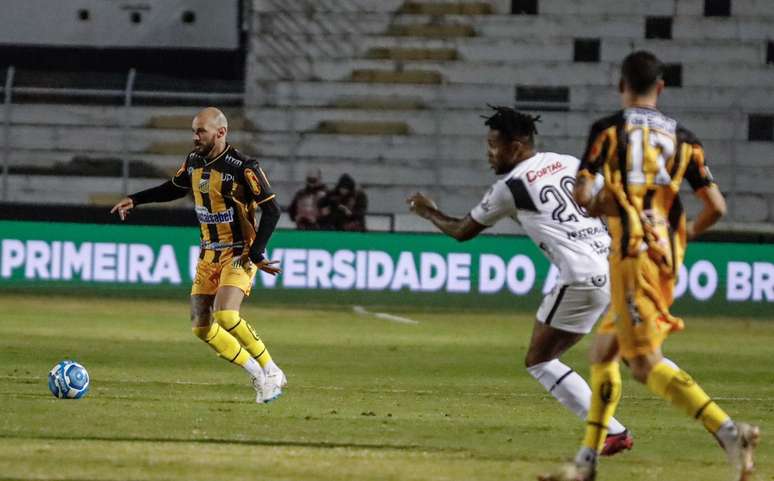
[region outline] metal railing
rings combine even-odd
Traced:
[[[189,92],[138,90],[134,88],[137,72],[133,67],[126,74],[125,88],[121,89],[66,88],[15,86],[16,68],[10,65],[6,71],[4,84],[0,88],[3,95],[2,152],[2,193],[0,199],[5,202],[9,200],[9,185],[10,157],[12,149],[11,134],[13,125],[12,116],[15,96],[42,97],[64,99],[114,99],[117,103],[121,101],[124,112],[121,128],[122,194],[128,194],[131,132],[133,128],[130,121],[130,111],[137,100],[187,101],[198,100],[215,103],[226,102],[244,102],[244,93],[210,92]]]
[[[13,129],[12,113],[14,105],[14,96],[21,95],[35,97],[85,99],[113,99],[117,102],[116,108],[121,108],[125,111],[120,124],[115,126],[121,128],[121,192],[124,196],[129,193],[131,138],[133,128],[130,116],[131,110],[136,100],[206,100],[216,104],[220,102],[243,102],[245,96],[240,93],[211,93],[164,91],[144,91],[134,89],[137,73],[134,67],[127,72],[124,89],[56,88],[15,86],[16,69],[11,65],[6,72],[4,85],[0,87],[3,98],[2,137],[2,162],[1,179],[2,192],[0,199],[4,202],[10,202],[9,184],[10,168],[10,158],[12,150],[11,134]],[[368,213],[367,218],[371,230],[391,232],[395,230],[395,215],[391,213]],[[287,224],[284,228],[292,228],[292,224]],[[122,100],[122,106],[117,103]]]
[[[10,66],[7,70],[4,88],[4,115],[3,128],[2,185],[2,200],[7,201],[9,197],[9,185],[8,181],[10,157],[10,144],[11,114],[12,88],[15,71],[14,67]]]

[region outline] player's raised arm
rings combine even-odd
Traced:
[[[269,240],[275,229],[281,214],[281,210],[275,198],[276,196],[273,192],[266,176],[256,161],[250,161],[245,167],[243,172],[246,185],[252,197],[258,204],[262,212],[260,220],[256,230],[256,236],[250,247],[249,254],[250,261],[263,271],[272,275],[280,274],[281,270],[276,265],[280,261],[270,261],[263,256]]]
[[[461,242],[469,240],[475,237],[487,227],[477,222],[469,215],[461,219],[452,217],[447,215],[438,209],[436,204],[432,200],[421,193],[418,192],[411,195],[407,200],[410,210],[419,216],[429,220],[445,234]]]

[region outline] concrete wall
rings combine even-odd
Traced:
[[[405,216],[405,196],[417,189],[431,193],[450,213],[465,214],[494,179],[485,162],[484,127],[480,115],[487,112],[486,103],[513,105],[517,86],[552,86],[568,88],[569,100],[556,106],[566,111],[546,110],[550,103],[519,103],[542,115],[539,143],[542,149],[581,155],[590,123],[619,107],[616,85],[620,59],[633,49],[650,48],[669,63],[682,63],[682,88],[668,88],[660,99],[666,112],[675,116],[703,140],[709,163],[722,188],[729,196],[735,221],[751,223],[774,221],[774,145],[770,142],[747,142],[748,114],[774,114],[774,67],[765,64],[766,44],[774,24],[774,2],[735,0],[730,18],[704,18],[701,0],[656,0],[647,4],[634,0],[577,1],[540,0],[538,16],[508,16],[509,1],[495,0],[492,15],[417,15],[398,12],[404,1],[335,0],[284,2],[277,0],[253,0],[245,107],[227,113],[242,120],[231,129],[230,140],[243,150],[260,157],[284,205],[302,183],[307,167],[320,167],[328,184],[348,172],[367,189],[373,211],[395,213],[402,229],[430,228]],[[188,123],[196,108],[133,107],[127,119],[122,108],[86,106],[17,105],[12,109],[11,165],[50,165],[78,154],[121,157],[147,161],[169,172],[178,166],[191,141]],[[673,40],[644,39],[645,17],[653,15],[674,16]],[[573,63],[573,39],[589,37],[601,39],[600,63]],[[33,177],[12,192],[21,197],[40,191],[48,198],[75,199],[73,191],[52,181],[37,188]],[[367,134],[346,131],[346,125],[398,128],[404,133],[371,131]],[[346,124],[344,130],[326,134],[325,125]],[[369,81],[357,72],[379,72]],[[688,194],[687,205],[695,211],[696,203]],[[418,71],[412,82],[401,75]],[[450,33],[439,37],[437,28],[448,28]],[[106,184],[93,192],[111,191]]]

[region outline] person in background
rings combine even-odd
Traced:
[[[296,223],[297,229],[302,230],[320,230],[319,220],[321,215],[318,205],[319,201],[328,194],[325,186],[321,181],[321,171],[317,168],[310,168],[306,174],[306,185],[295,193],[294,197],[289,207],[289,213],[291,220]]]
[[[331,230],[354,231],[366,231],[365,214],[368,202],[366,194],[361,190],[357,189],[354,179],[349,174],[343,174],[339,179],[335,188],[320,200],[319,204],[321,214],[320,225],[322,229]]]

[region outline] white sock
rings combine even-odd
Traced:
[[[680,369],[678,365],[670,359],[666,357],[663,357],[661,361],[662,362],[673,368],[675,370],[679,371]]]
[[[592,393],[590,388],[584,379],[568,366],[557,359],[527,367],[528,372],[553,396],[563,405],[585,421],[590,407]],[[608,434],[621,434],[626,428],[613,417],[609,424]]]
[[[597,453],[594,449],[586,447],[582,447],[578,452],[574,460],[575,464],[579,466],[595,466],[597,459]]]
[[[736,440],[739,435],[738,429],[733,421],[729,419],[721,425],[715,435],[717,437],[724,449],[736,442]]]
[[[253,358],[249,358],[247,362],[243,368],[253,377],[262,379],[264,377],[264,373],[259,363]]]
[[[278,366],[273,362],[275,361],[271,360],[263,367],[265,373],[271,372],[270,371],[278,368]]]

